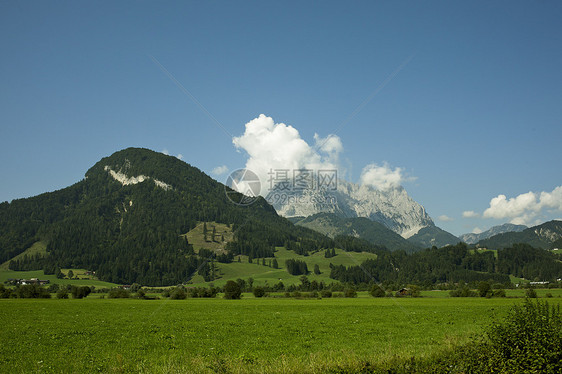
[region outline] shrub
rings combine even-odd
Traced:
[[[255,287],[253,291],[253,293],[256,298],[260,298],[264,296],[265,294],[265,290],[261,287]]]
[[[63,288],[61,288],[57,291],[56,296],[59,299],[68,299],[68,293],[67,289]]]
[[[117,288],[112,288],[108,293],[108,298],[128,298],[130,297],[130,293],[129,291],[119,287],[115,287]]]
[[[326,298],[331,298],[332,296],[332,292],[329,290],[322,290],[321,293],[321,297]]]
[[[186,291],[185,291],[184,287],[178,286],[179,287],[175,287],[170,293],[170,299],[175,300],[182,300],[186,299],[187,295]]]
[[[562,318],[559,305],[551,307],[547,302],[534,301],[527,299],[523,305],[516,305],[509,313],[504,323],[493,326],[487,333],[487,339],[482,348],[486,358],[475,364],[480,372],[489,372],[493,370],[498,372],[513,373],[531,372],[538,373],[562,373]]]
[[[88,296],[91,292],[91,291],[90,287],[86,286],[82,286],[76,287],[78,286],[72,286],[71,291],[72,297],[76,299],[81,299]]]
[[[535,290],[536,289],[530,288],[529,287],[526,291],[526,297],[531,298],[537,298],[537,294]]]
[[[355,289],[351,287],[344,290],[344,296],[347,298],[353,298],[357,297],[357,293]]]
[[[239,284],[233,281],[227,281],[226,285],[224,287],[224,298],[227,299],[240,299],[241,297],[241,289]]]
[[[385,292],[382,287],[376,284],[375,285],[374,284],[370,290],[370,292],[371,296],[376,297],[383,297],[385,296]]]

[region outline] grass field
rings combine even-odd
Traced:
[[[48,280],[52,283],[63,285],[69,284],[79,286],[93,286],[97,288],[112,288],[117,286],[116,284],[97,280],[95,277],[83,275],[87,271],[84,269],[72,269],[73,273],[80,279],[59,279],[54,275],[45,275],[43,270],[29,271],[13,271],[4,269],[0,269],[0,284],[11,278],[16,279],[26,279],[37,278],[41,280]],[[60,269],[66,275],[70,269]]]
[[[0,299],[0,317],[4,324],[0,332],[0,373],[57,372],[87,373],[96,372],[225,372],[252,372],[315,373],[348,368],[352,372],[368,362],[380,364],[395,357],[426,356],[465,341],[472,333],[480,333],[485,326],[504,315],[511,305],[523,299],[448,298],[402,298],[312,299],[304,300],[245,297],[241,300],[207,299],[167,300],[102,299],[56,300]],[[552,298],[552,302],[560,302],[560,298]]]
[[[297,255],[293,251],[289,251],[282,247],[276,247],[275,257],[278,261],[279,269],[275,269],[271,267],[262,265],[261,258],[258,265],[257,259],[252,263],[248,263],[248,256],[241,256],[241,262],[237,262],[237,256],[234,262],[229,264],[217,263],[219,278],[212,282],[219,287],[223,285],[229,280],[235,280],[238,278],[248,279],[250,273],[254,281],[254,285],[277,284],[280,280],[287,286],[293,284],[300,284],[299,276],[290,275],[285,268],[285,261],[288,259],[297,259],[305,261],[310,272],[308,276],[310,281],[316,280],[318,282],[323,281],[326,283],[336,282],[333,279],[329,278],[330,270],[329,264],[351,266],[360,264],[365,260],[371,258],[376,258],[376,254],[366,253],[346,252],[342,250],[336,249],[336,256],[331,258],[324,258],[324,251],[319,251],[308,256]],[[195,276],[191,283],[197,286],[204,286],[208,285],[201,276]],[[318,275],[313,274],[313,268],[318,263],[321,273]],[[266,263],[271,259],[266,258]]]

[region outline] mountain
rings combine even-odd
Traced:
[[[223,250],[223,261],[231,261],[235,255],[244,255],[255,258],[274,257],[275,246],[289,246],[302,254],[324,248],[333,248],[334,242],[325,236],[303,227],[296,226],[281,216],[262,197],[247,207],[235,204],[226,196],[237,198],[242,197],[194,167],[176,158],[145,149],[129,148],[102,159],[87,171],[84,179],[67,188],[33,197],[0,203],[0,263],[10,261],[11,270],[32,270],[43,269],[48,274],[54,274],[57,268],[82,268],[94,271],[101,280],[117,283],[137,283],[156,286],[177,284],[187,281],[196,274],[211,280],[209,258],[194,251],[185,234],[202,222],[215,222],[227,225],[234,234]],[[46,256],[40,253],[30,256],[16,257],[37,242],[46,243]]]
[[[461,240],[455,236],[446,231],[439,228],[439,227],[432,225],[434,226],[428,226],[421,229],[414,235],[408,238],[408,242],[409,241],[417,245],[425,248],[434,246],[438,247],[442,247],[448,245],[453,245],[459,243]]]
[[[549,249],[562,238],[562,221],[554,220],[526,229],[520,232],[509,232],[496,235],[478,242],[478,246],[494,249],[506,248],[511,246],[515,243],[525,243],[535,247],[546,249]]]
[[[506,223],[501,225],[495,226],[486,231],[478,234],[471,233],[464,234],[458,237],[464,242],[468,244],[475,244],[480,241],[491,237],[499,234],[511,232],[520,232],[528,228],[527,226],[523,225],[517,225],[509,223]]]
[[[379,222],[376,222],[364,217],[343,218],[333,213],[318,213],[311,216],[295,221],[295,225],[306,227],[314,230],[333,238],[339,235],[345,235],[357,237],[376,245],[385,247],[390,250],[404,250],[409,252],[422,249],[405,239]]]
[[[367,185],[359,185],[338,179],[337,186],[331,190],[316,188],[285,192],[274,188],[265,199],[272,204],[278,213],[285,217],[308,217],[318,213],[333,213],[345,218],[366,217],[373,221],[378,222],[405,238],[412,236],[425,227],[434,226],[434,222],[426,212],[424,207],[413,200],[402,187],[393,188],[386,190],[379,190]]]

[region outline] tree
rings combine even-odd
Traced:
[[[478,283],[478,290],[480,297],[486,297],[490,294],[491,295],[491,284],[485,281],[482,281]]]
[[[278,269],[279,267],[277,260],[277,259],[274,258],[272,262],[272,266],[274,269]]]
[[[314,274],[319,275],[321,274],[321,272],[318,264],[315,264],[314,269]]]
[[[62,273],[61,269],[57,267],[55,271],[55,275],[57,278],[58,279],[62,279],[64,278],[64,274]]]
[[[206,222],[204,222],[203,229],[203,231],[204,241],[208,241],[207,234],[208,234],[208,230],[207,227]]]
[[[72,270],[69,270],[67,274],[68,278],[71,279],[74,277],[74,274]]]
[[[227,299],[240,299],[241,297],[241,289],[238,283],[237,283],[233,281],[229,280],[224,287],[224,298]]]
[[[375,284],[371,287],[370,292],[371,296],[376,297],[383,297],[385,296],[385,292],[382,287],[377,284]]]
[[[216,236],[216,228],[217,227],[213,226],[212,235],[212,240],[214,243]]]
[[[253,291],[253,293],[256,298],[260,298],[264,296],[265,295],[265,291],[264,288],[260,287],[255,287]]]
[[[59,299],[68,299],[68,292],[66,288],[60,288],[55,296]]]

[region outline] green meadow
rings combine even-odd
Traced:
[[[0,317],[4,324],[0,332],[0,372],[7,373],[87,373],[98,372],[215,373],[288,373],[357,372],[367,364],[382,367],[391,360],[427,357],[468,341],[470,336],[481,333],[486,326],[504,316],[509,308],[524,299],[499,298],[495,299],[431,297],[425,293],[423,298],[371,298],[364,295],[358,298],[306,299],[265,298],[257,299],[245,294],[242,300],[206,299],[167,300],[109,299],[90,298],[79,300],[0,299]],[[560,304],[558,294],[549,300]]]

